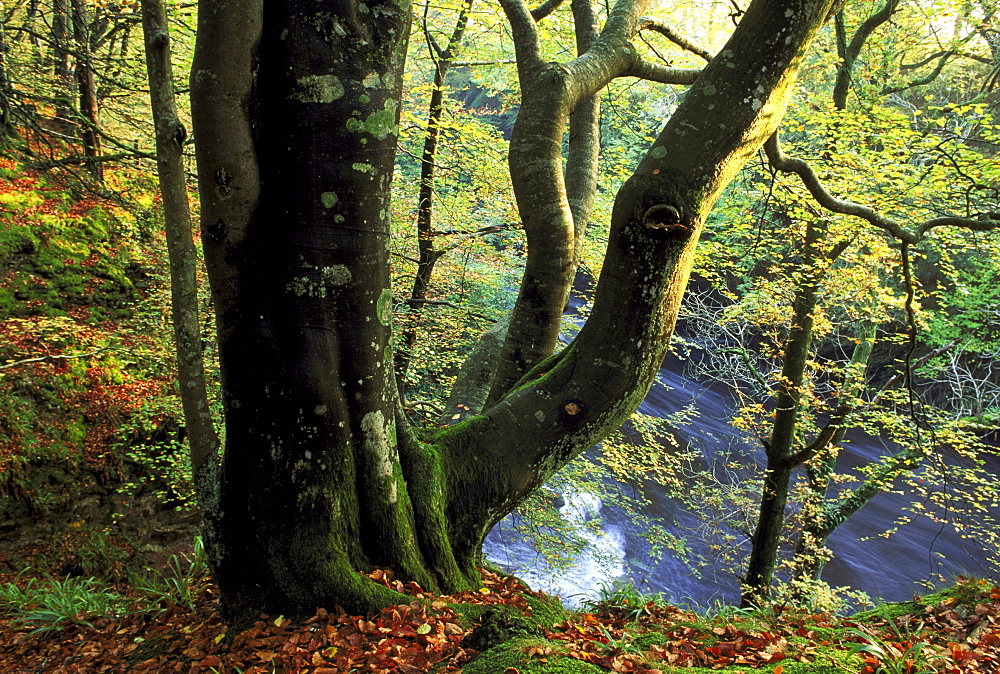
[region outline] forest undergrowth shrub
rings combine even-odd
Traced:
[[[78,201],[37,175],[22,173],[21,178],[0,184],[0,267],[5,271],[0,290],[0,316],[8,317],[41,315],[58,316],[72,315],[93,325],[104,320],[120,320],[130,316],[129,307],[137,298],[136,286],[129,273],[141,255],[132,242],[112,235],[116,220],[128,214],[89,200]],[[0,163],[12,161],[0,158]]]

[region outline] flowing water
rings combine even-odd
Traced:
[[[514,520],[509,517],[492,530],[483,548],[489,558],[538,589],[560,595],[569,607],[596,595],[599,586],[627,580],[644,592],[660,592],[671,601],[703,606],[715,601],[733,604],[739,601],[739,580],[704,569],[700,576],[669,552],[658,560],[650,560],[648,543],[628,513],[609,507],[605,508],[596,495],[583,493],[563,493],[562,516],[572,522],[601,517],[600,533],[586,533],[592,549],[580,555],[567,573],[556,574],[523,538]],[[984,575],[984,552],[974,541],[962,538],[947,524],[920,517],[887,538],[878,536],[901,516],[911,499],[890,493],[879,495],[835,531],[828,543],[835,556],[828,564],[822,579],[834,586],[847,586],[887,601],[904,601],[921,591],[918,582],[943,578],[951,580],[958,575]],[[682,361],[668,355],[657,381],[638,410],[646,415],[664,417],[690,407],[697,412],[691,423],[674,430],[678,438],[701,452],[707,465],[727,451],[745,463],[764,461],[760,445],[726,423],[734,404],[726,392],[684,378]],[[665,495],[647,489],[644,494],[652,501],[647,514],[668,531],[681,535],[696,523],[696,518]],[[880,438],[857,434],[849,436],[840,456],[846,465],[858,465],[894,451]]]

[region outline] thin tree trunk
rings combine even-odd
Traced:
[[[53,0],[53,11],[51,31],[52,36],[53,64],[55,79],[55,122],[58,128],[66,133],[70,132],[74,124],[75,114],[72,101],[72,94],[74,78],[71,66],[71,56],[69,46],[69,37],[72,24],[70,0]]]
[[[469,18],[472,0],[468,0],[463,5],[448,44],[439,54],[431,54],[435,64],[435,73],[429,106],[427,129],[421,159],[421,173],[419,185],[417,217],[418,267],[408,302],[409,324],[402,332],[394,361],[399,395],[405,394],[405,380],[420,328],[419,322],[425,310],[424,303],[436,263],[443,253],[435,247],[433,225],[433,210],[436,157],[444,105],[445,82],[452,63],[458,53]],[[431,49],[438,48],[435,42]]]
[[[99,105],[91,55],[89,21],[85,0],[71,0],[74,35],[76,46],[76,64],[75,73],[79,94],[79,106],[82,130],[81,137],[83,144],[85,157],[92,159],[87,165],[88,173],[99,182],[103,182],[103,162],[95,160],[101,156],[101,147],[99,113]]]
[[[9,78],[7,57],[9,50],[6,35],[5,25],[0,18],[0,151],[4,150],[17,133],[14,123],[11,98],[13,92]]]
[[[213,515],[217,498],[219,441],[210,412],[204,368],[202,340],[198,313],[197,252],[193,238],[183,155],[186,132],[177,115],[173,82],[170,42],[166,9],[163,0],[142,0],[141,6],[147,70],[155,132],[158,176],[163,205],[171,282],[171,304],[180,394],[191,455],[192,470],[198,503],[205,517]],[[213,527],[206,527],[206,533],[214,531]]]
[[[814,458],[806,464],[808,491],[802,505],[803,527],[797,543],[793,565],[795,580],[819,581],[827,560],[823,550],[833,529],[829,528],[827,495],[831,478],[836,468],[838,455],[837,449],[847,432],[849,419],[865,386],[865,374],[873,348],[877,325],[869,321],[862,321],[840,396],[841,401],[824,430],[828,438],[822,440],[824,446],[819,448]]]
[[[565,177],[567,197],[574,224],[574,262],[578,265],[596,194],[600,148],[600,129],[601,93],[597,92],[581,99],[570,114]],[[598,36],[598,21],[590,0],[573,0],[572,4],[578,56],[585,54],[593,45]]]
[[[792,469],[796,466],[791,459],[796,450],[797,422],[809,353],[815,312],[818,300],[818,286],[822,271],[816,267],[820,257],[815,249],[820,235],[817,224],[810,222],[807,227],[801,263],[801,277],[796,286],[791,323],[783,351],[783,364],[776,392],[774,419],[769,442],[765,444],[766,464],[758,522],[751,539],[751,547],[741,606],[759,606],[767,597],[777,562]]]

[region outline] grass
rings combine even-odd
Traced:
[[[168,561],[166,571],[147,569],[146,575],[133,577],[131,585],[148,603],[148,611],[165,611],[172,604],[183,606],[193,612],[201,591],[208,578],[209,569],[202,539],[199,535],[194,540],[192,553],[183,557],[172,555]]]
[[[69,576],[64,579],[49,578],[39,579],[32,578],[20,585],[20,575],[15,581],[0,585],[0,607],[13,616],[14,626],[32,628],[30,634],[53,632],[75,624],[93,627],[93,621],[100,618],[115,618],[122,614],[129,602],[123,597],[94,579]]]
[[[92,577],[68,576],[62,579],[48,577],[23,579],[21,573],[11,582],[0,584],[0,610],[12,617],[13,627],[31,627],[30,634],[51,633],[73,625],[80,625],[92,628],[97,620],[107,618],[114,619],[129,611],[162,613],[175,604],[193,612],[208,579],[208,566],[201,538],[196,537],[193,553],[184,557],[172,556],[169,560],[165,571],[147,568],[144,575],[131,577],[130,597],[124,596],[111,587]]]

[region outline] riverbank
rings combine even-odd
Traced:
[[[180,558],[145,587],[107,586],[80,578],[5,584],[0,593],[0,671],[71,673],[116,672],[260,673],[286,672],[326,674],[345,672],[464,672],[468,674],[595,674],[609,671],[648,674],[763,671],[784,674],[887,671],[901,674],[930,671],[958,674],[1000,671],[1000,586],[981,580],[963,579],[954,586],[910,602],[884,605],[846,618],[777,607],[756,611],[721,608],[711,615],[698,615],[626,588],[606,593],[599,601],[571,614],[546,595],[531,591],[515,579],[484,571],[481,590],[443,597],[429,596],[413,583],[403,584],[377,569],[371,577],[414,597],[410,604],[390,607],[376,615],[350,616],[337,607],[319,608],[313,616],[300,620],[265,615],[241,632],[228,631],[218,612],[217,594],[200,557]]]

